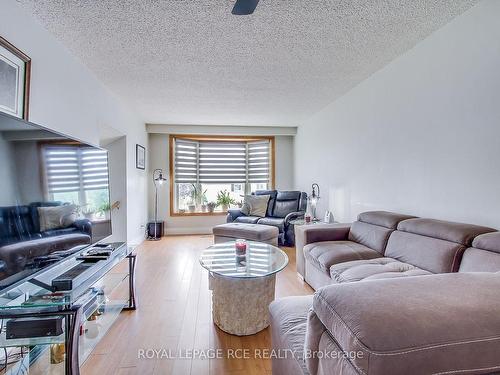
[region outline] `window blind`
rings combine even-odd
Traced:
[[[265,140],[256,142],[230,141],[198,141],[174,138],[174,151],[175,164],[174,173],[176,183],[246,183],[269,182],[270,178],[270,140]]]
[[[107,153],[106,151],[88,147],[67,146],[59,145],[49,145],[43,147],[47,187],[49,193],[83,191],[108,188],[108,172]]]

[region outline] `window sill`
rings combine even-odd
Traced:
[[[223,216],[227,215],[227,212],[219,211],[215,211],[213,212],[187,212],[183,213],[175,212],[171,212],[170,215],[172,217],[179,217],[198,216]]]

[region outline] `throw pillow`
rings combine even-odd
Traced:
[[[244,198],[244,202],[241,211],[244,214],[248,216],[252,216],[265,217],[267,210],[268,202],[270,198],[270,195],[246,195]]]
[[[77,218],[77,206],[71,204],[67,205],[44,207],[38,207],[38,211],[40,227],[40,231],[44,232],[45,231],[53,229],[64,228],[71,226]]]

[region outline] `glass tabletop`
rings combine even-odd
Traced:
[[[204,250],[200,259],[200,264],[209,271],[215,274],[227,277],[242,278],[251,278],[268,276],[278,272],[285,268],[288,263],[288,256],[281,249],[265,243],[246,241],[247,247],[245,254],[237,253],[234,241],[224,243],[216,244]]]

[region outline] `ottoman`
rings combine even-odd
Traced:
[[[278,246],[278,238],[279,232],[277,227],[259,224],[235,223],[228,223],[219,225],[213,227],[214,243],[218,243],[232,241],[236,239],[243,239],[271,244],[271,245]]]

